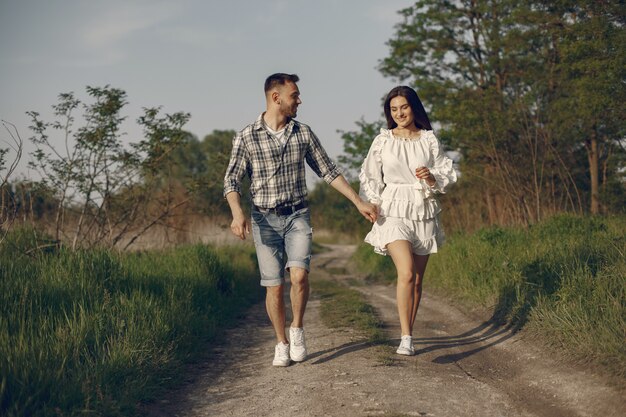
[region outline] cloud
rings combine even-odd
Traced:
[[[78,29],[80,48],[83,52],[82,57],[75,59],[65,60],[64,66],[90,67],[114,64],[123,60],[127,55],[126,46],[133,36],[139,32],[148,30],[157,27],[180,12],[180,6],[172,2],[121,2],[119,3],[108,3],[106,10],[94,10],[95,17],[89,19]]]
[[[197,25],[175,26],[166,28],[161,31],[162,37],[185,45],[189,45],[195,48],[208,49],[222,45],[234,44],[242,40],[241,33],[233,31],[221,30],[213,31],[205,27],[200,27]]]

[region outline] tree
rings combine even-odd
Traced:
[[[174,209],[188,200],[174,201],[169,184],[162,173],[170,171],[172,161],[168,156],[182,141],[187,134],[181,129],[190,116],[182,112],[160,116],[158,108],[144,108],[144,113],[137,121],[144,131],[144,138],[127,149],[121,140],[120,126],[124,118],[120,112],[127,102],[124,90],[106,87],[87,87],[87,93],[95,102],[83,105],[85,125],[74,130],[75,113],[82,104],[71,92],[59,95],[59,103],[53,107],[57,121],[50,123],[42,121],[37,112],[28,112],[32,120],[31,129],[34,133],[30,140],[37,146],[31,166],[40,172],[43,184],[56,193],[57,204],[54,223],[54,234],[57,241],[71,240],[71,247],[103,245],[113,247],[121,243],[125,249],[134,243],[139,236],[171,214]],[[53,144],[48,134],[50,128],[60,133],[65,143],[62,150]]]
[[[232,141],[236,133],[234,130],[215,130],[203,138],[199,145],[202,153],[205,159],[205,169],[200,175],[200,187],[197,202],[201,211],[212,216],[227,216],[231,213],[223,197],[223,183],[224,177],[229,160],[232,147]],[[249,201],[248,193],[244,192],[242,197],[243,201]],[[244,190],[248,188],[248,182],[247,178],[243,178]]]
[[[572,1],[548,2],[539,1],[519,2],[504,0],[472,0],[450,1],[421,0],[400,12],[405,19],[396,28],[396,34],[388,43],[391,52],[379,65],[383,74],[400,82],[408,82],[419,91],[433,120],[441,124],[439,137],[463,152],[461,187],[475,187],[474,192],[482,195],[482,201],[475,202],[476,220],[490,223],[533,222],[552,212],[564,210],[582,211],[584,198],[579,190],[586,188],[578,176],[580,162],[576,151],[591,135],[589,131],[576,135],[558,128],[567,125],[568,107],[587,99],[593,90],[598,91],[597,106],[588,106],[584,112],[594,112],[595,116],[579,114],[579,120],[602,120],[601,126],[622,124],[623,78],[623,62],[614,51],[623,46],[623,6],[606,6],[607,2],[586,2],[581,7]],[[593,24],[596,30],[611,21],[605,36],[589,35],[603,46],[584,43],[584,33],[568,39],[569,29],[577,30],[571,10],[590,8],[594,3],[595,15],[603,14],[602,24]],[[596,73],[599,66],[608,65],[601,77],[581,79],[579,73],[573,74],[575,60],[591,74]],[[589,59],[600,59],[595,70],[589,70],[589,62],[568,51],[573,45],[586,51]],[[623,137],[616,127],[612,127],[605,142]],[[617,110],[601,115],[596,111],[605,105]],[[562,97],[578,97],[567,105]],[[609,165],[604,165],[607,177],[613,175]],[[593,141],[587,147],[593,150]],[[596,90],[594,86],[605,85]]]
[[[626,12],[622,3],[587,1],[563,1],[558,11],[559,25],[554,26],[558,42],[559,62],[557,78],[558,92],[550,108],[553,129],[569,139],[571,149],[583,144],[587,156],[591,214],[598,214],[601,207],[600,190],[608,184],[607,176],[614,172],[609,172],[610,162],[620,151],[620,140],[626,135],[626,107],[626,89],[623,84],[626,77],[626,32],[624,28]]]
[[[311,207],[312,224],[314,228],[322,230],[332,231],[334,235],[342,235],[355,238],[359,240],[363,238],[371,228],[371,224],[366,221],[355,209],[351,202],[323,181],[319,181],[315,186],[308,196]],[[358,188],[358,183],[350,183],[353,188]]]
[[[373,140],[379,133],[380,129],[385,125],[380,121],[369,123],[362,119],[355,123],[360,130],[354,131],[338,131],[341,135],[344,145],[343,150],[345,154],[338,156],[339,165],[343,168],[344,174],[348,179],[357,179],[361,165],[367,154],[370,146]]]
[[[3,126],[10,137],[10,141],[7,141],[8,148],[0,148],[0,243],[4,240],[16,217],[17,211],[17,203],[15,199],[14,194],[10,188],[11,183],[10,180],[17,167],[22,155],[23,147],[23,142],[15,126],[8,122],[2,121]],[[8,157],[10,149],[15,153],[12,159]]]
[[[177,181],[188,189],[193,196],[193,203],[191,208],[194,213],[202,213],[213,217],[228,216],[230,211],[223,197],[223,179],[230,157],[233,139],[236,133],[234,130],[215,130],[200,140],[189,133],[179,146],[173,150],[170,156],[172,160],[172,169],[167,175],[168,179]],[[244,190],[248,185],[248,179],[243,178]],[[248,194],[244,192],[243,200],[249,200]]]

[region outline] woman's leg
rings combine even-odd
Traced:
[[[416,273],[416,277],[414,285],[414,295],[413,299],[412,312],[410,324],[410,328],[412,331],[414,324],[415,320],[421,299],[422,293],[422,285],[427,263],[430,255],[419,255],[413,254],[413,262],[415,267]]]
[[[387,250],[393,261],[397,271],[397,304],[401,328],[401,335],[412,335],[411,320],[413,312],[414,299],[415,295],[415,270],[411,244],[405,240],[398,240],[387,244]]]

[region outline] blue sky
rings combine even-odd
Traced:
[[[302,102],[297,119],[312,126],[332,158],[340,155],[343,145],[337,130],[355,130],[355,120],[373,121],[381,118],[381,97],[396,84],[376,71],[377,64],[389,53],[385,43],[394,35],[394,25],[401,21],[398,11],[413,4],[407,0],[317,0],[224,1],[178,0],[174,1],[94,0],[0,0],[0,118],[15,124],[24,140],[30,136],[26,111],[35,110],[51,121],[51,105],[56,103],[58,94],[71,91],[85,100],[85,87],[110,85],[127,91],[129,105],[125,108],[127,141],[136,141],[141,133],[134,122],[143,107],[162,106],[164,112],[188,111],[193,116],[185,128],[200,138],[216,129],[240,129],[255,119],[264,107],[263,82],[266,76],[275,72],[298,73]],[[19,174],[34,177],[25,167],[29,156],[24,156]],[[7,132],[0,133],[0,147],[6,147]],[[27,143],[24,150],[29,153],[34,148]]]

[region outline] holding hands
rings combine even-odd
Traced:
[[[377,220],[378,214],[378,206],[371,203],[361,200],[357,204],[357,208],[362,215],[369,221],[373,223]]]

